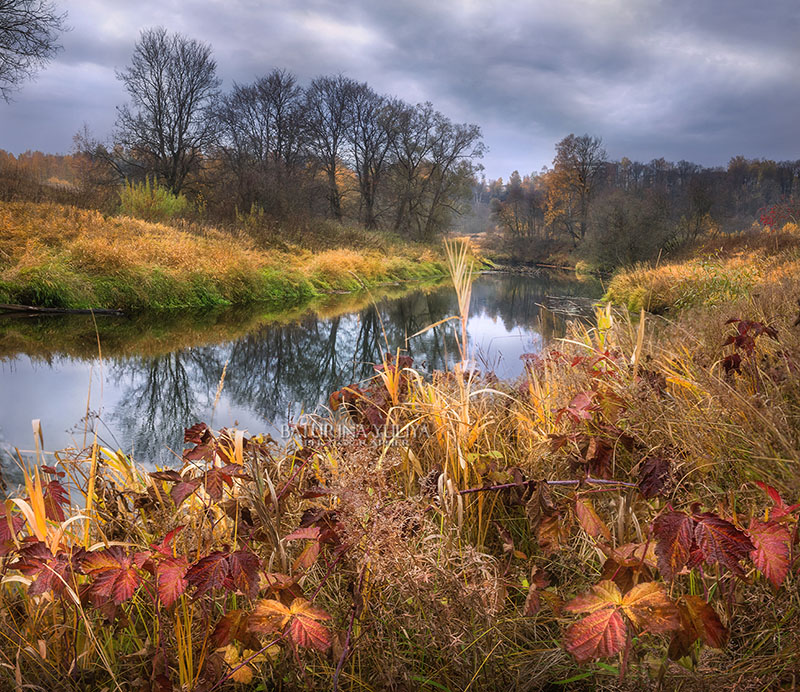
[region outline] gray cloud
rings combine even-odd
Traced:
[[[255,0],[141,0],[136,4],[115,0],[61,0],[74,30],[63,37],[64,52],[9,105],[0,105],[0,148],[17,152],[27,149],[69,151],[72,136],[86,121],[99,136],[112,130],[116,107],[126,99],[113,71],[126,65],[140,29],[158,24],[212,44],[225,85],[247,81],[276,67],[285,67],[305,81],[319,74],[340,72],[411,101],[429,100],[453,119],[479,123],[490,151],[484,161],[488,177],[506,176],[514,169],[529,173],[552,161],[554,143],[570,132],[601,134],[611,157],[688,159],[709,165],[723,164],[734,154],[782,159],[800,158],[800,81],[796,75],[800,54],[800,5],[794,0],[775,0],[766,6],[739,0],[587,0],[505,3],[492,0],[405,0],[396,2],[309,0],[259,2]]]

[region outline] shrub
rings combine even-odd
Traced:
[[[188,202],[184,195],[175,195],[166,188],[159,185],[157,181],[146,178],[142,183],[127,182],[120,191],[120,199],[119,214],[136,217],[148,221],[164,222],[180,215],[188,209]]]

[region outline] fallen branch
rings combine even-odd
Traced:
[[[42,314],[83,314],[106,315],[124,315],[123,311],[115,309],[84,309],[50,308],[13,304],[0,304],[0,313],[6,312],[17,313]]]
[[[612,479],[601,479],[586,477],[586,478],[574,480],[531,480],[471,488],[466,489],[459,491],[459,495],[481,492],[492,491],[496,491],[513,488],[529,487],[542,483],[551,486],[565,486],[586,484],[605,485],[610,485],[633,488],[638,488],[637,484],[620,481]]]

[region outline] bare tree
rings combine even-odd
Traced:
[[[342,220],[341,193],[338,186],[337,175],[341,168],[341,159],[350,126],[350,105],[357,82],[339,75],[335,77],[321,77],[314,79],[306,90],[306,109],[309,138],[309,148],[328,178],[328,198],[331,215],[337,220]]]
[[[285,200],[290,192],[287,188],[296,185],[300,176],[305,138],[303,115],[302,90],[297,86],[295,76],[277,69],[249,85],[235,84],[231,92],[221,98],[215,112],[218,125],[220,152],[236,178],[240,204],[246,209],[256,202],[274,213],[283,210]]]
[[[21,87],[22,82],[31,77],[59,51],[61,47],[57,42],[58,34],[65,30],[66,13],[58,13],[53,3],[46,0],[0,0],[0,96],[8,103],[12,93]]]
[[[216,75],[216,63],[209,45],[177,34],[168,34],[164,27],[143,30],[135,47],[130,66],[117,74],[131,97],[131,104],[118,108],[116,141],[130,153],[134,163],[146,174],[153,173],[175,194],[181,191],[188,175],[200,168],[202,152],[213,142],[213,122],[208,112],[216,99],[220,82]]]
[[[392,101],[376,93],[364,82],[353,88],[349,114],[350,128],[348,134],[352,160],[359,185],[363,223],[369,229],[377,228],[378,223],[376,206],[379,187],[388,166],[391,145],[396,135],[397,115],[402,111],[402,104],[396,100]]]

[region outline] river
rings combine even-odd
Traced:
[[[409,339],[415,333],[457,311],[456,295],[448,282],[433,286],[389,288],[379,296],[336,296],[304,312],[265,316],[252,309],[130,317],[66,315],[0,317],[0,455],[7,478],[17,478],[11,458],[15,449],[28,456],[35,445],[31,419],[41,420],[45,449],[85,448],[96,434],[103,445],[130,453],[139,463],[165,465],[177,459],[171,450],[181,451],[183,428],[201,420],[217,428],[234,426],[279,437],[285,435],[288,421],[326,401],[330,392],[369,376],[383,353],[401,348],[414,358],[414,366],[428,372],[451,365],[457,355],[453,321]],[[523,353],[540,351],[549,341],[563,335],[567,315],[541,307],[552,296],[598,297],[600,285],[573,280],[567,273],[541,277],[488,272],[474,281],[468,330],[472,352],[479,366],[506,380],[521,375]]]

